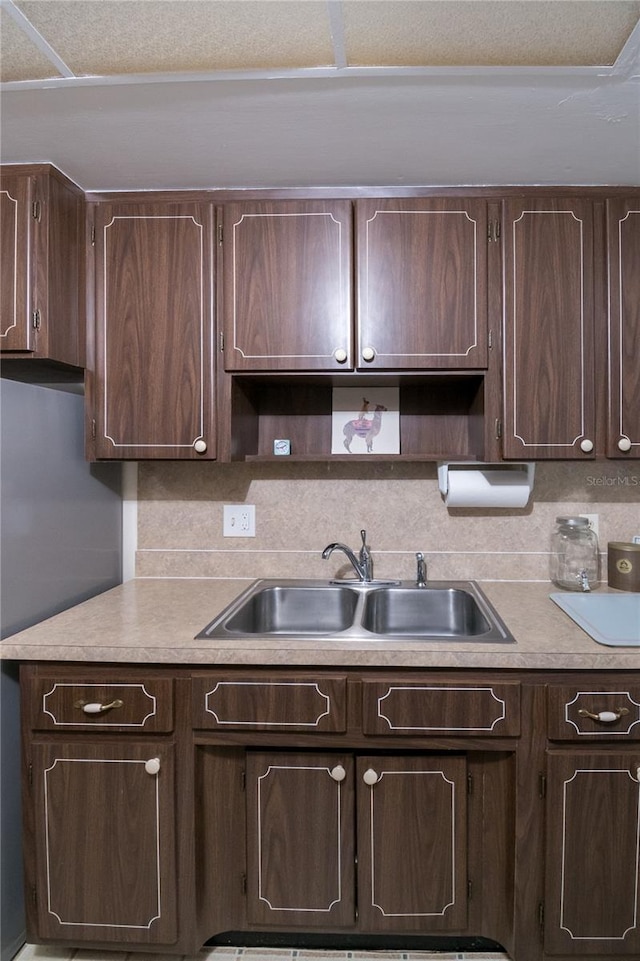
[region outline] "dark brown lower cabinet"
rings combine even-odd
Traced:
[[[41,664],[21,665],[24,736],[25,877],[28,942],[190,956],[211,939],[232,945],[256,941],[297,944],[357,943],[357,935],[384,946],[404,936],[424,936],[422,943],[500,945],[513,961],[622,961],[640,958],[640,684],[637,671],[528,672],[524,671],[261,668],[120,667]]]
[[[138,944],[173,943],[177,940],[173,750],[168,745],[47,743],[33,745],[32,777],[35,809],[35,838],[37,869],[37,913],[40,938],[77,942],[94,941]]]
[[[340,753],[276,753],[250,752],[247,757],[247,911],[250,924],[315,928],[350,927],[362,932],[411,932],[465,930],[467,915],[466,757],[462,756],[354,756]]]
[[[634,754],[550,752],[548,763],[545,949],[548,954],[583,958],[604,956],[617,958],[640,957],[640,921],[638,917],[638,868],[640,853],[640,786],[638,779],[639,751]]]

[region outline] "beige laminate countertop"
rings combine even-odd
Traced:
[[[439,667],[518,669],[640,669],[640,648],[603,646],[595,642],[548,598],[553,586],[547,583],[482,582],[480,586],[516,639],[516,644],[465,643],[450,641],[348,641],[313,639],[309,641],[262,637],[249,640],[202,641],[193,639],[249,582],[245,580],[169,579],[134,579],[8,638],[0,644],[0,658],[13,660],[198,665],[249,665]]]

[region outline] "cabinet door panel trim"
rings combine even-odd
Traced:
[[[421,771],[409,770],[395,770],[391,771],[382,771],[377,782],[370,790],[370,835],[371,879],[371,906],[377,909],[385,917],[444,917],[448,909],[454,907],[456,903],[457,872],[456,849],[456,788],[455,781],[447,777],[444,771],[438,770]],[[387,911],[377,900],[376,886],[375,855],[375,840],[376,836],[375,825],[375,800],[376,788],[386,777],[390,778],[394,776],[440,777],[446,785],[450,785],[450,825],[451,879],[450,890],[446,895],[449,899],[440,910],[429,910],[409,912]]]
[[[616,703],[607,708],[615,710],[620,706],[618,702],[620,698],[624,698],[629,703],[640,709],[640,703],[635,700],[628,691],[578,691],[573,699],[565,704],[565,721],[574,727],[578,735],[589,737],[603,737],[628,736],[635,725],[640,724],[640,711],[635,719],[631,716],[625,729],[613,729],[610,725],[604,724],[601,730],[581,730],[578,724],[568,716],[570,707],[578,702],[581,697],[588,696],[594,696],[605,699],[614,698]]]
[[[14,238],[13,281],[13,316],[5,329],[0,333],[0,337],[7,337],[12,329],[16,328],[18,324],[18,305],[19,283],[18,259],[19,229],[19,202],[17,198],[13,197],[8,189],[2,189],[0,193],[12,205],[11,210],[12,223],[11,226],[11,232]],[[7,212],[3,211],[3,219],[7,217]]]
[[[281,726],[312,727],[317,727],[323,719],[331,714],[331,705],[330,696],[322,692],[317,682],[269,682],[257,681],[253,682],[235,681],[219,681],[212,690],[205,694],[205,711],[213,716],[219,725],[254,727],[277,727]],[[210,699],[221,688],[231,688],[236,687],[245,688],[249,687],[262,688],[308,688],[317,693],[318,697],[324,701],[324,708],[320,707],[315,719],[307,720],[300,720],[294,717],[290,719],[273,720],[263,719],[244,720],[229,718],[221,718],[210,705]]]
[[[74,926],[116,929],[117,928],[149,930],[154,922],[162,919],[161,894],[160,822],[160,799],[158,778],[154,776],[155,832],[155,865],[153,871],[155,876],[157,896],[156,912],[148,921],[135,924],[126,924],[114,922],[99,922],[83,920],[63,920],[52,906],[49,797],[49,776],[59,764],[107,764],[146,765],[144,760],[122,758],[118,759],[56,757],[52,765],[43,770],[45,834],[47,897],[47,911],[63,926]],[[151,754],[154,748],[150,748]]]
[[[513,331],[512,360],[514,372],[513,381],[513,435],[524,447],[534,450],[538,447],[555,447],[560,448],[573,447],[585,436],[586,424],[585,344],[585,300],[584,221],[576,215],[573,210],[551,209],[524,209],[512,225],[512,291]],[[533,215],[557,216],[570,215],[578,226],[579,233],[580,293],[580,315],[579,319],[580,339],[580,407],[578,421],[574,429],[574,437],[561,441],[539,440],[528,440],[523,436],[524,430],[518,424],[518,387],[517,364],[518,326],[518,293],[522,289],[517,279],[519,263],[518,259],[517,226],[524,223],[524,217]]]
[[[618,217],[616,242],[617,274],[615,287],[611,275],[611,261],[609,261],[609,303],[608,326],[609,352],[609,408],[612,413],[617,412],[617,430],[620,437],[612,438],[616,442],[621,439],[629,440],[630,445],[629,450],[640,449],[640,438],[634,439],[630,429],[625,422],[626,416],[631,414],[629,402],[625,403],[625,384],[630,375],[631,367],[625,373],[625,297],[626,289],[625,264],[623,254],[623,224],[630,228],[632,216],[640,216],[640,209],[628,209],[624,217]],[[613,347],[617,345],[617,352],[614,357]]]
[[[263,839],[262,802],[263,782],[276,771],[304,771],[327,776],[331,779],[331,768],[324,766],[308,765],[279,765],[269,764],[267,770],[257,778],[257,821],[258,843],[258,898],[268,906],[270,910],[276,911],[305,912],[317,914],[328,914],[336,904],[340,904],[343,900],[342,883],[342,853],[340,841],[342,836],[341,794],[342,786],[340,781],[332,780],[335,785],[336,795],[336,823],[335,827],[336,847],[336,887],[335,896],[326,907],[320,907],[273,905],[265,893],[265,886],[263,874]]]
[[[104,298],[102,308],[104,317],[102,339],[102,345],[104,361],[103,410],[104,440],[109,442],[115,450],[138,449],[149,449],[182,450],[193,449],[197,442],[205,440],[205,358],[212,354],[212,344],[206,345],[206,304],[205,247],[205,224],[198,221],[194,214],[143,214],[133,215],[112,215],[110,221],[103,225],[103,250],[102,263]],[[140,438],[127,440],[114,437],[109,424],[109,400],[110,394],[108,352],[108,340],[110,329],[108,321],[109,235],[107,231],[115,225],[117,221],[150,221],[191,221],[196,228],[198,237],[197,245],[199,253],[197,296],[199,308],[199,334],[198,387],[199,395],[197,399],[196,421],[192,438],[176,443],[146,442]],[[154,318],[149,318],[150,329]]]
[[[233,339],[231,347],[243,360],[257,360],[261,361],[290,359],[303,360],[321,360],[330,362],[333,367],[336,351],[343,349],[346,353],[346,367],[350,366],[350,345],[348,341],[335,344],[328,353],[253,353],[242,348],[239,343],[237,316],[238,308],[238,270],[237,265],[238,229],[245,220],[284,218],[288,219],[313,217],[318,218],[328,217],[338,228],[337,250],[337,269],[338,285],[343,301],[345,288],[344,265],[344,248],[343,225],[331,211],[317,211],[275,212],[264,213],[256,212],[244,212],[232,225],[232,331]],[[340,308],[340,314],[345,312],[344,302]]]
[[[492,687],[448,687],[444,688],[440,686],[390,685],[386,693],[378,698],[378,717],[387,723],[390,730],[399,731],[403,730],[428,731],[442,730],[459,731],[493,731],[497,724],[506,719],[506,702],[495,694]],[[415,691],[447,693],[452,692],[457,692],[459,701],[461,695],[465,693],[487,693],[499,706],[500,711],[491,722],[484,726],[444,725],[410,725],[394,724],[392,719],[383,713],[382,702],[398,691]]]
[[[421,353],[411,352],[404,353],[384,351],[385,357],[390,358],[396,357],[401,358],[466,357],[479,346],[478,329],[478,221],[470,216],[467,210],[461,209],[441,210],[401,209],[376,209],[371,217],[365,221],[365,252],[363,308],[364,316],[369,317],[369,242],[370,226],[378,216],[391,215],[428,215],[435,216],[462,215],[472,224],[473,236],[473,340],[464,351],[448,352],[425,352]],[[372,347],[377,354],[381,353],[373,342],[366,345]]]
[[[560,927],[567,932],[572,941],[623,941],[629,933],[636,930],[638,926],[638,876],[640,849],[640,791],[637,780],[627,768],[576,768],[572,776],[563,782],[562,841]],[[574,933],[565,918],[566,885],[571,882],[576,883],[575,876],[569,877],[571,873],[567,867],[567,833],[568,823],[567,819],[569,786],[575,782],[579,775],[622,775],[632,782],[638,795],[635,841],[635,882],[633,903],[627,928],[621,934],[591,935]],[[577,881],[585,886],[602,883],[601,878],[583,877]]]
[[[62,683],[55,682],[51,690],[42,696],[42,712],[51,717],[54,726],[72,726],[76,727],[82,723],[82,719],[78,720],[64,721],[58,720],[54,713],[48,709],[46,702],[49,697],[53,696],[58,688],[98,688],[104,690],[112,687],[118,689],[127,688],[140,690],[151,702],[148,713],[140,720],[124,722],[120,720],[110,721],[91,721],[91,727],[143,727],[148,720],[156,715],[156,709],[157,701],[156,697],[148,692],[143,683],[118,684]]]

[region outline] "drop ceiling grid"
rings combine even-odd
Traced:
[[[4,82],[59,76],[59,72],[6,12],[12,9],[22,14],[76,76],[109,76],[152,73],[215,72],[229,70],[303,69],[332,66],[561,66],[612,65],[640,16],[640,3],[611,0],[395,0],[101,0],[2,0],[0,79]]]

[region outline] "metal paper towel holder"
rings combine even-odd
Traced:
[[[457,462],[439,462],[437,466],[439,489],[444,499],[449,492],[449,473],[451,468],[479,471],[485,470],[504,472],[505,476],[515,471],[522,472],[525,468],[527,475],[527,481],[530,493],[533,489],[535,470],[535,463],[527,462],[516,462],[507,464],[501,463],[486,463],[465,461]]]

